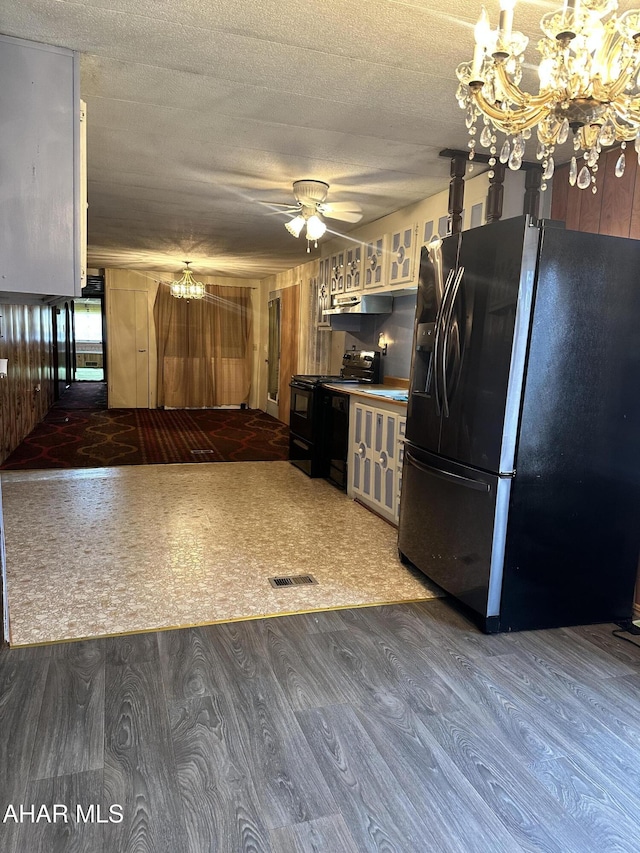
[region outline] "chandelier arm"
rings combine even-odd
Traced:
[[[497,63],[495,70],[501,87],[508,98],[521,107],[533,107],[542,106],[547,102],[550,90],[546,89],[537,95],[533,95],[523,91],[511,81],[506,71],[505,63]]]
[[[502,132],[509,133],[513,133],[513,127],[516,126],[516,133],[536,125],[544,111],[541,107],[525,109],[518,111],[509,111],[506,115],[504,110],[491,104],[485,99],[480,90],[475,90],[472,95],[476,101],[478,108],[490,118]]]
[[[630,116],[631,120],[636,122],[636,125],[630,127],[626,121],[623,125],[618,121],[615,115],[611,116],[610,119],[616,131],[616,139],[621,140],[629,141],[636,138],[637,132],[637,123],[640,123],[640,113],[635,116]]]
[[[637,70],[637,58],[635,57],[628,60],[625,67],[618,78],[608,89],[608,100],[613,101],[624,93],[625,89]]]

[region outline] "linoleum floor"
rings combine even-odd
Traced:
[[[395,529],[322,480],[311,480],[287,462],[152,465],[102,469],[2,472],[12,646],[188,626],[287,613],[434,598],[442,593],[424,577],[398,562]],[[319,584],[280,589],[270,587],[269,576],[312,574]]]

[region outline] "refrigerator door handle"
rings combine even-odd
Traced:
[[[445,418],[449,416],[449,406],[447,382],[447,361],[448,339],[453,312],[454,307],[464,273],[464,267],[460,266],[458,270],[454,281],[451,287],[451,296],[444,325],[444,338],[442,346],[441,372],[442,382],[442,405]]]
[[[446,306],[449,290],[456,270],[453,267],[449,272],[445,283],[442,300],[437,313],[435,321],[435,331],[433,353],[432,358],[433,370],[429,372],[433,374],[434,392],[436,408],[436,414],[439,416],[441,412],[441,398],[438,377],[438,359],[442,320]]]
[[[423,472],[474,490],[490,493],[491,487],[489,483],[484,482],[472,479],[436,468],[421,462],[415,458],[408,449],[405,449],[405,458],[409,464]]]

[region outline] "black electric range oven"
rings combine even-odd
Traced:
[[[344,404],[340,405],[341,417],[336,419],[330,390],[324,384],[378,383],[380,375],[380,353],[351,350],[344,354],[340,375],[294,375],[290,383],[291,396],[290,413],[290,462],[311,477],[327,477],[341,488],[346,489],[346,445],[349,428],[345,426]],[[332,425],[336,427],[340,421],[335,440],[332,434]],[[339,459],[344,444],[344,465]],[[333,471],[341,471],[339,479],[332,475]]]

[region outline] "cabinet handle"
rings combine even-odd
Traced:
[[[364,458],[366,454],[366,448],[362,443],[358,448],[357,452],[360,457],[360,458]]]
[[[144,353],[147,351],[144,349],[139,349],[138,352],[140,353]]]

